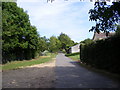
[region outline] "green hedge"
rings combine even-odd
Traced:
[[[106,70],[110,72],[119,73],[120,75],[120,36],[114,36],[106,39],[93,42],[91,44],[85,45],[86,44],[82,45],[81,43],[80,50],[80,56],[81,62],[85,63],[86,64],[91,65],[93,67]]]

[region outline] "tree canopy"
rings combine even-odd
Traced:
[[[101,30],[102,31],[106,33],[108,33],[110,31],[115,31],[116,29],[116,23],[117,25],[119,21],[120,23],[120,9],[119,11],[120,5],[120,1],[118,2],[112,2],[112,5],[107,5],[106,2],[95,2],[94,7],[94,9],[91,9],[89,10],[90,18],[91,21],[95,21],[96,23],[96,25],[91,27],[90,31],[96,31],[98,34]]]
[[[56,52],[60,50],[61,44],[60,40],[58,40],[58,38],[54,36],[51,36],[49,40],[49,51],[52,52]]]
[[[3,48],[2,49],[3,59],[3,63],[9,61],[13,60],[17,60],[30,59],[35,58],[36,54],[39,52],[41,47],[40,47],[38,42],[41,42],[39,36],[39,35],[35,26],[32,26],[29,19],[29,15],[21,8],[19,8],[15,2],[2,2],[2,30],[3,28],[2,37],[2,44]]]
[[[93,40],[89,38],[86,39],[80,42],[81,43],[85,44],[89,44],[93,42]]]
[[[65,49],[66,52],[69,53],[69,48],[74,45],[74,41],[72,40],[71,39],[69,36],[63,33],[61,33],[59,37],[58,35],[58,38],[61,42],[61,49]]]
[[[64,52],[69,53],[70,47],[79,43],[76,43],[72,40],[71,39],[67,34],[62,33],[57,37],[55,36],[51,36],[47,43],[48,45],[48,50],[51,52],[66,51]]]

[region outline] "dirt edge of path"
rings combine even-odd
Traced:
[[[5,88],[54,88],[55,78],[55,64],[56,60],[54,57],[51,61],[44,63],[30,66],[22,67],[18,69],[14,70],[10,70],[2,72],[3,75],[2,80],[2,87]]]

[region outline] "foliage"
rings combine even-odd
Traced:
[[[70,47],[74,45],[74,41],[72,40],[71,39],[69,36],[63,33],[62,32],[58,38],[60,40],[61,44],[61,49],[65,49],[66,53],[70,53],[69,52]]]
[[[74,45],[80,44],[78,43],[73,41]]]
[[[85,44],[89,44],[93,42],[93,40],[88,38],[84,40],[79,43]]]
[[[45,37],[40,37],[39,45],[40,49],[41,52],[45,52],[43,51],[48,50],[48,39],[44,36]]]
[[[118,73],[120,74],[120,67],[119,69],[120,61],[119,53],[120,49],[119,50],[120,42],[119,44],[120,40],[120,35],[116,35],[111,37],[110,37],[106,39],[95,41],[97,42],[93,42],[89,44],[81,44],[80,53],[80,58],[81,62],[88,64],[86,65],[92,65],[90,66],[95,67],[97,68],[106,70],[111,72]]]
[[[59,51],[61,46],[61,42],[54,36],[52,36],[51,38],[50,36],[49,43],[49,51],[51,52],[55,52]]]
[[[42,51],[41,48],[42,47],[38,44],[40,44],[41,40],[38,35],[36,27],[31,25],[30,22],[28,14],[21,8],[19,8],[15,2],[2,2],[2,27],[3,25],[2,30],[3,28],[2,37],[2,43],[3,49],[2,47],[3,60],[2,58],[3,63],[5,63],[9,61],[18,60],[22,60],[27,59],[25,60],[29,59],[28,60],[36,57],[40,50]]]
[[[90,18],[91,21],[95,21],[96,22],[96,26],[93,26],[91,30],[89,31],[96,31],[98,33],[101,31],[106,32],[106,34],[110,31],[111,31],[115,30],[115,26],[120,20],[120,9],[119,11],[120,5],[120,1],[118,2],[113,2],[112,5],[107,5],[106,2],[95,2],[95,6],[94,9],[91,9],[89,10]]]
[[[48,49],[50,52],[54,52],[63,51],[65,50],[66,53],[70,53],[69,52],[70,47],[77,44],[78,43],[76,43],[72,40],[71,40],[69,36],[63,33],[61,33],[58,37],[52,36],[50,38],[47,43],[48,47]]]
[[[69,36],[63,33],[61,33],[58,37],[52,36],[50,38],[47,42],[48,50],[51,52],[66,51],[64,52],[69,53],[70,47],[77,44],[78,43],[76,43],[72,40],[71,39]]]

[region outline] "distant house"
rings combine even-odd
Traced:
[[[71,53],[75,53],[80,52],[80,44],[78,44],[76,45],[71,47],[70,51]]]
[[[114,32],[110,33],[109,32],[107,37],[106,34],[107,33],[99,33],[99,35],[96,31],[93,36],[93,40],[96,41],[94,40],[99,40],[107,38],[114,35],[115,33]]]

